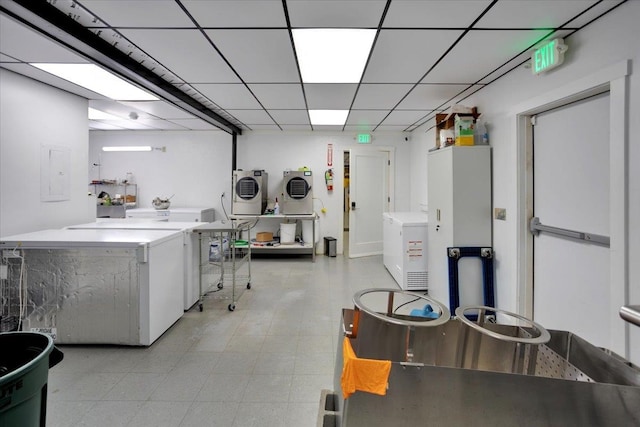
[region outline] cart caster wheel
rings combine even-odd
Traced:
[[[218,283],[217,286],[218,289],[223,289],[223,285],[224,287],[223,283]]]
[[[247,283],[246,287],[247,289],[251,289],[251,283]]]
[[[201,304],[203,303],[199,304],[199,311],[202,312],[203,310],[203,304]]]
[[[236,307],[235,308],[235,304],[230,304],[229,303],[228,310],[233,312],[234,311]]]

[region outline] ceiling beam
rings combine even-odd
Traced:
[[[88,60],[105,68],[123,78],[151,92],[164,100],[230,134],[242,135],[242,129],[151,71],[108,42],[73,20],[45,0],[0,0],[0,11],[12,17],[25,25],[54,40]]]

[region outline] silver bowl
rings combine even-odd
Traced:
[[[171,203],[169,200],[165,201],[157,200],[159,201],[154,200],[152,204],[153,204],[153,207],[157,210],[164,210],[169,208]]]

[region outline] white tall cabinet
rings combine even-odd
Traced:
[[[490,146],[451,146],[428,153],[428,207],[429,211],[428,234],[428,247],[429,295],[449,307],[449,281],[447,247],[490,246],[492,242],[491,195],[491,155]],[[482,283],[482,264],[480,258],[462,258],[459,262],[460,306],[483,304]]]

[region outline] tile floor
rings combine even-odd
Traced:
[[[195,307],[188,312],[149,348],[107,346],[59,346],[66,358],[49,371],[47,426],[138,426],[205,426],[316,427],[321,389],[333,390],[333,376],[341,308],[352,306],[353,293],[365,288],[398,287],[378,256],[350,260],[341,256],[333,258],[318,256],[313,264],[309,257],[293,258],[265,258],[252,260],[252,289],[244,291],[233,312],[228,311],[229,300],[220,298],[230,294],[230,286],[206,299],[203,313]]]

